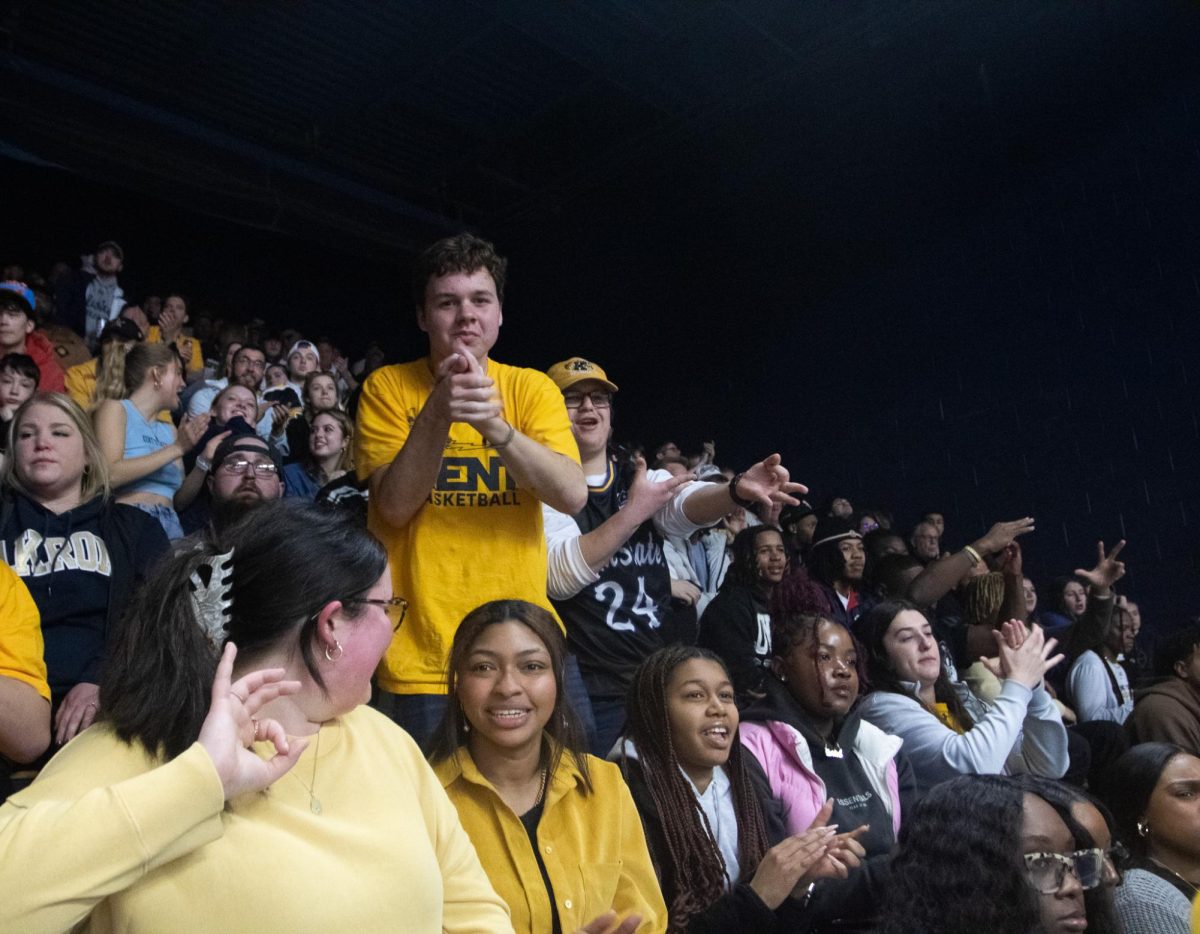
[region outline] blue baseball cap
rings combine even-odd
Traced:
[[[36,299],[33,290],[23,282],[12,280],[0,282],[0,291],[8,292],[20,301],[25,307],[27,314],[33,315],[36,307]]]

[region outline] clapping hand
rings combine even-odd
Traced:
[[[1056,639],[1046,639],[1040,626],[1035,625],[1027,631],[1024,623],[1014,619],[1004,623],[999,630],[992,632],[998,646],[998,666],[992,667],[996,660],[983,659],[984,665],[1001,679],[1016,681],[1034,690],[1041,684],[1046,672],[1064,659],[1064,654],[1050,655],[1058,644]]]
[[[436,383],[431,399],[435,399],[436,411],[446,421],[467,423],[486,435],[483,429],[487,422],[502,415],[502,406],[493,380],[488,377],[473,354],[463,345],[455,343],[453,352],[439,363],[435,371]]]
[[[788,837],[772,848],[765,854],[749,884],[766,906],[774,910],[789,896],[793,894],[818,863],[828,854],[836,833],[836,827],[825,826],[832,811],[832,799],[825,803],[808,830]]]
[[[866,851],[858,839],[869,830],[869,824],[863,824],[851,831],[834,835],[829,839],[826,851],[814,864],[800,881],[800,885],[824,878],[847,878],[849,870],[859,866]],[[833,799],[828,799],[810,826],[810,832],[814,829],[825,827],[832,813]]]

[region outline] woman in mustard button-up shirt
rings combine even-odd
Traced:
[[[582,730],[567,701],[563,686],[565,639],[550,613],[526,601],[491,601],[468,614],[457,630],[450,654],[448,690],[452,701],[436,739],[431,760],[495,888],[508,905],[516,932],[573,932],[612,910],[622,919],[640,916],[639,932],[665,931],[668,916],[632,798],[616,766],[585,754]]]

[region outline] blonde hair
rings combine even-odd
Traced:
[[[4,459],[3,471],[0,475],[0,482],[32,499],[37,499],[37,495],[28,488],[18,472],[15,452],[17,435],[30,408],[39,405],[55,407],[66,416],[80,434],[83,446],[84,468],[81,480],[81,502],[87,502],[99,495],[109,497],[111,493],[109,469],[89,417],[80,406],[67,396],[52,392],[37,392],[17,409],[9,427],[9,456]]]
[[[91,399],[89,410],[93,411],[105,400],[120,400],[126,397],[125,380],[125,361],[131,345],[119,340],[113,340],[103,344],[97,357],[96,382]]]
[[[337,409],[321,411],[313,417],[314,428],[316,419],[326,415],[336,421],[343,431],[345,445],[340,459],[335,467],[335,471],[350,471],[354,470],[353,455],[353,440],[354,430],[353,423],[346,414]]]

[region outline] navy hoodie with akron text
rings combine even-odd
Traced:
[[[107,650],[134,589],[167,551],[168,541],[158,521],[136,507],[113,503],[99,496],[59,515],[19,492],[7,490],[0,505],[0,555],[27,586],[40,612],[49,686],[55,708],[70,689],[80,682],[99,683]]]

